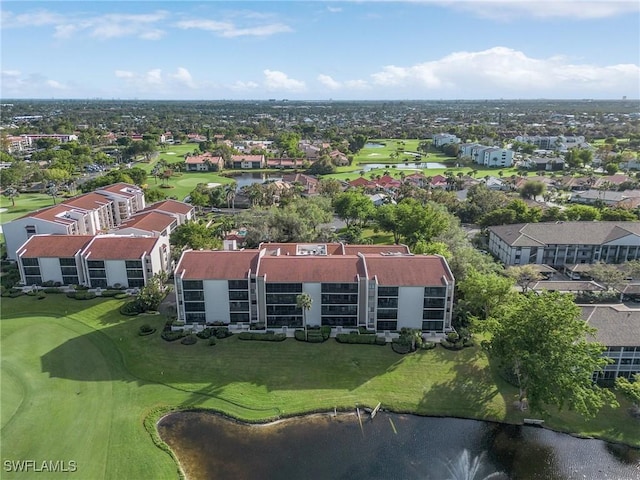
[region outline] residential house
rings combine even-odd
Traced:
[[[247,328],[251,324],[258,324],[264,328],[283,332],[303,327],[303,312],[296,304],[296,297],[303,292],[311,296],[313,303],[306,315],[307,326],[328,326],[340,331],[364,327],[381,332],[396,332],[404,327],[413,328],[436,335],[451,331],[451,314],[455,281],[445,259],[440,256],[410,255],[404,246],[365,246],[333,244],[264,244],[255,250],[219,251],[185,251],[175,269],[175,288],[178,304],[178,319],[192,325],[220,322],[239,328]]]
[[[522,165],[528,169],[535,169],[539,171],[563,171],[565,163],[563,158],[559,157],[531,157],[523,161]]]
[[[178,225],[177,218],[169,214],[157,211],[140,212],[124,222],[120,225],[115,233],[119,235],[146,236],[151,236],[155,237],[160,236],[169,237],[172,231],[176,229]]]
[[[338,150],[334,150],[329,153],[329,155],[333,164],[337,166],[346,166],[350,165],[350,162],[348,157],[342,152]]]
[[[285,174],[282,179],[283,181],[294,184],[296,183],[302,186],[302,196],[309,196],[316,195],[318,191],[319,180],[312,176],[304,174],[298,173],[294,173],[292,174]]]
[[[199,155],[190,155],[185,158],[185,167],[187,171],[211,171],[215,172],[220,171],[224,168],[224,161],[223,157],[214,155],[210,152],[206,152]]]
[[[264,155],[231,155],[232,167],[235,169],[258,169],[263,168],[266,164]]]
[[[281,158],[267,158],[266,163],[267,168],[285,169],[302,168],[309,162],[305,159]]]
[[[178,225],[181,225],[195,218],[195,207],[187,203],[169,199],[161,200],[146,207],[140,212],[155,211],[169,214],[175,217],[178,221]]]
[[[620,191],[597,189],[588,189],[590,190],[576,192],[572,193],[569,202],[574,203],[578,203],[590,205],[595,204],[603,204],[609,206],[617,206],[630,199],[636,199],[640,198],[640,190],[630,190]]]
[[[587,305],[581,306],[581,315],[588,325],[595,328],[597,333],[591,339],[604,345],[606,349],[602,355],[612,360],[610,364],[604,367],[604,371],[596,374],[595,379],[600,383],[606,386],[612,386],[618,376],[629,379],[635,374],[640,374],[640,309],[632,308],[620,304],[618,305]]]
[[[619,263],[640,258],[640,222],[587,222],[572,221],[568,222],[547,222],[493,226],[489,228],[489,249],[493,255],[506,265],[543,264],[558,268],[574,264],[602,262],[609,263]]]

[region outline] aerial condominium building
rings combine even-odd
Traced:
[[[281,331],[303,327],[306,318],[306,326],[329,326],[339,331],[363,327],[380,332],[394,332],[406,327],[436,334],[451,331],[451,317],[455,280],[445,259],[436,255],[412,255],[405,246],[322,244],[273,244],[267,243],[254,250],[220,251],[185,251],[175,270],[175,289],[177,297],[178,320],[192,325],[219,322],[245,327],[260,323],[264,328]],[[311,308],[304,313],[297,305],[297,298],[304,292],[312,298]]]

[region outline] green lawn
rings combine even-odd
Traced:
[[[170,456],[155,447],[142,422],[152,412],[163,407],[215,409],[244,420],[254,421],[317,410],[354,409],[356,404],[374,406],[380,401],[388,410],[520,422],[524,415],[512,407],[515,391],[497,377],[478,347],[455,353],[439,348],[400,357],[387,346],[342,345],[332,340],[322,344],[305,344],[289,339],[281,343],[243,342],[232,336],[211,347],[203,340],[192,346],[164,342],[157,333],[144,337],[137,336],[138,327],[146,322],[160,329],[165,321],[162,316],[122,317],[117,311],[121,300],[100,300],[78,301],[51,294],[43,301],[32,297],[2,298],[0,329],[2,395],[0,425],[3,459],[61,459],[77,461],[79,478],[176,478],[176,467]],[[640,428],[621,409],[604,411],[597,419],[588,422],[565,413],[547,419],[548,425],[640,446]],[[3,478],[23,478],[18,474],[14,477],[4,471]]]
[[[53,205],[53,198],[45,194],[33,193],[24,193],[15,198],[15,206],[12,205],[11,199],[0,195],[0,208],[6,208],[7,210],[0,213],[0,223],[6,223],[35,210]],[[62,200],[60,196],[56,201],[58,202]]]

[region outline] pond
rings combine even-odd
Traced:
[[[230,176],[237,182],[237,189],[249,185],[256,183],[263,183],[269,180],[273,181],[278,180],[282,180],[282,174],[275,173],[257,172],[243,172],[236,175]]]
[[[356,414],[323,414],[294,418],[263,425],[245,425],[208,412],[189,411],[171,414],[161,419],[157,426],[160,436],[175,452],[188,479],[352,479],[427,479],[438,480],[525,479],[548,480],[552,479],[631,480],[640,478],[640,450],[596,440],[576,438],[538,427],[508,425],[463,419],[422,417],[379,412],[373,420],[363,413],[360,422]]]
[[[385,147],[385,145],[380,143],[375,143],[369,142],[364,145],[364,148],[381,148]]]

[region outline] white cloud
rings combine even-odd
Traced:
[[[294,92],[300,92],[305,90],[306,86],[304,82],[290,78],[284,73],[279,71],[264,70],[265,81],[264,84],[267,90],[284,90]]]
[[[232,90],[239,92],[243,92],[256,90],[261,86],[257,83],[252,81],[245,82],[241,81],[237,81],[229,87]]]
[[[17,15],[10,12],[2,12],[2,28],[28,28],[52,26],[54,30],[53,37],[60,39],[67,39],[84,31],[94,38],[105,39],[125,37],[130,36],[148,40],[156,40],[164,36],[164,31],[156,26],[170,15],[167,11],[161,10],[149,13],[135,14],[112,13],[96,16],[89,16],[78,13],[71,13],[64,15],[45,10],[33,10],[35,11]]]
[[[0,93],[0,97],[9,97],[14,95],[21,97],[34,97],[51,96],[49,92],[53,91],[68,90],[69,86],[59,81],[47,77],[38,73],[26,74],[18,70],[2,70],[1,77],[0,85],[3,87]]]
[[[340,82],[335,81],[332,77],[328,75],[320,74],[317,78],[320,83],[330,89],[335,90],[340,89],[342,86]]]
[[[510,20],[516,18],[556,18],[579,19],[592,19],[612,17],[629,14],[640,14],[640,2],[627,0],[619,1],[613,0],[609,1],[603,0],[524,0],[476,0],[450,1],[436,1],[435,3],[446,5],[458,10],[467,11],[484,18],[498,20]]]
[[[169,75],[175,80],[191,89],[195,89],[196,87],[195,83],[190,73],[186,68],[182,67],[178,67],[176,74]]]
[[[150,86],[161,86],[163,83],[162,73],[161,69],[153,69],[149,71],[144,75],[144,81]]]
[[[339,7],[328,6],[327,9],[328,12],[333,13],[339,13],[343,11],[343,9]]]
[[[259,25],[240,27],[229,21],[220,21],[201,19],[192,19],[190,20],[184,20],[177,22],[176,26],[182,29],[198,29],[212,32],[226,38],[232,38],[244,36],[253,36],[264,37],[282,33],[286,33],[294,31],[289,26],[282,23],[270,23]]]
[[[572,64],[566,58],[559,56],[538,59],[526,56],[523,52],[504,47],[495,47],[487,50],[476,52],[455,52],[440,59],[411,66],[402,66],[390,65],[371,75],[372,84],[382,87],[447,91],[464,96],[464,91],[487,92],[501,92],[528,97],[535,95],[559,96],[572,95],[579,91],[586,95],[590,92],[611,91],[612,98],[621,94],[638,95],[638,86],[640,82],[640,66],[630,64],[622,65],[600,66],[588,64]]]
[[[134,73],[130,71],[116,70],[115,72],[115,76],[118,78],[134,78],[135,76],[135,74]]]

